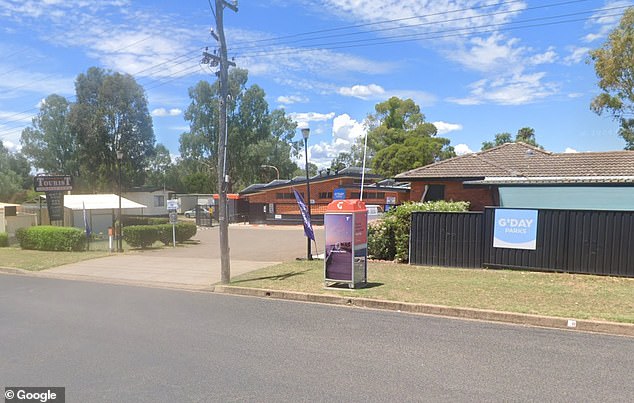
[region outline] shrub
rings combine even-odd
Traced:
[[[3,232],[4,233],[0,233],[0,247],[6,247],[9,245],[8,238],[8,234]]]
[[[469,206],[468,202],[459,202],[433,201],[435,202],[415,203],[406,203],[395,208],[386,213],[384,219],[371,224],[368,229],[368,254],[373,258],[385,260],[395,260],[406,262],[409,257],[409,240],[411,221],[411,213],[415,211],[458,212],[468,211]]]
[[[156,225],[167,224],[169,221],[169,219],[165,217],[159,217],[137,216],[123,216],[123,223],[124,227],[127,226],[150,225]]]
[[[86,241],[85,233],[80,229],[68,227],[48,226],[37,226],[28,228],[22,228],[15,232],[21,248],[26,249],[53,251],[79,251],[84,250]]]
[[[180,222],[175,225],[175,235],[177,243],[181,243],[192,238],[196,234],[197,228],[194,223],[190,223]],[[172,225],[170,224],[159,225],[159,239],[163,244],[167,245],[172,244],[173,238]]]
[[[123,239],[131,246],[137,248],[145,248],[152,245],[155,242],[159,240],[159,230],[158,226],[142,225],[137,225],[135,226],[128,226],[123,228]]]

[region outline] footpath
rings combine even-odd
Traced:
[[[450,317],[463,319],[501,322],[510,324],[602,333],[634,337],[634,324],[571,319],[466,308],[419,304],[332,295],[327,295],[220,285],[220,259],[217,240],[218,230],[212,229],[199,231],[196,237],[198,245],[118,254],[61,266],[39,272],[32,272],[14,269],[0,269],[4,273],[41,277],[98,282],[137,286],[166,288],[280,299],[354,307]],[[305,250],[305,240],[302,227],[266,227],[236,226],[230,228],[231,256],[231,276],[235,276],[296,258],[297,252]],[[323,229],[315,231],[319,242],[323,235]]]

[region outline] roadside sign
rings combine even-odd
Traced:
[[[178,222],[178,216],[176,212],[170,212],[169,215],[169,223],[172,224],[177,224]]]
[[[167,210],[177,210],[178,208],[178,200],[176,199],[170,199],[168,200],[167,201]]]
[[[35,191],[39,192],[60,191],[65,191],[73,189],[72,184],[72,180],[70,175],[55,175],[51,176],[36,176],[34,179],[34,185]]]

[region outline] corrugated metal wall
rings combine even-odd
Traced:
[[[493,267],[608,275],[634,277],[634,211],[543,210],[538,211],[537,250],[493,248],[494,208],[487,208],[484,213],[433,213],[419,212],[413,213],[410,241],[410,264],[454,267]]]
[[[425,212],[413,212],[410,238],[410,264],[456,267],[481,267],[482,261],[482,222],[483,214],[479,212],[455,213]]]

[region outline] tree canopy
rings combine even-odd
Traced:
[[[32,126],[23,130],[21,136],[22,152],[34,167],[50,174],[67,174],[75,176],[79,175],[79,164],[78,145],[76,137],[70,130],[68,119],[70,111],[70,103],[63,97],[56,94],[52,94],[45,98],[40,107],[40,111],[32,120]]]
[[[84,187],[93,190],[113,190],[117,169],[117,149],[123,152],[122,164],[124,183],[130,186],[143,185],[148,158],[153,155],[155,142],[152,120],[148,110],[145,92],[131,75],[110,72],[92,66],[87,72],[78,76],[75,83],[77,101],[71,105],[68,121],[71,132],[77,142],[80,166],[79,181]]]
[[[528,127],[524,127],[519,129],[514,140],[512,139],[512,135],[507,132],[499,133],[495,135],[494,141],[487,141],[483,142],[481,150],[485,150],[502,145],[503,144],[515,142],[523,142],[534,146],[540,148],[544,148],[536,142],[535,137],[535,129]]]
[[[596,74],[599,79],[598,85],[602,92],[591,102],[591,109],[600,115],[607,110],[620,125],[619,134],[626,142],[625,149],[634,150],[634,6],[626,10],[621,19],[619,26],[612,31],[603,46],[590,52],[590,56],[594,64]]]
[[[293,142],[297,125],[289,119],[282,110],[269,111],[264,92],[258,85],[247,86],[248,72],[243,69],[236,68],[229,71],[228,130],[227,169],[234,188],[238,189],[260,181],[265,177],[269,177],[270,173],[262,170],[261,165],[272,165],[279,169],[280,177],[290,177],[298,167],[291,159],[291,155],[297,155],[300,144]],[[217,81],[212,84],[205,81],[201,81],[189,90],[190,104],[185,113],[185,119],[190,123],[190,130],[180,136],[180,151],[183,165],[189,168],[185,176],[191,175],[198,176],[202,170],[215,177],[218,153],[224,151],[217,149],[219,135],[226,135],[218,132],[219,85]],[[210,184],[212,191],[216,190],[214,184]],[[191,161],[197,161],[192,166]]]
[[[393,97],[386,101],[375,105],[375,113],[368,116],[365,123],[368,129],[367,137],[367,157],[371,166],[377,174],[387,177],[393,177],[399,173],[437,161],[455,156],[454,148],[449,145],[451,140],[437,136],[437,129],[433,124],[425,121],[425,117],[413,100],[409,99],[405,100]]]

